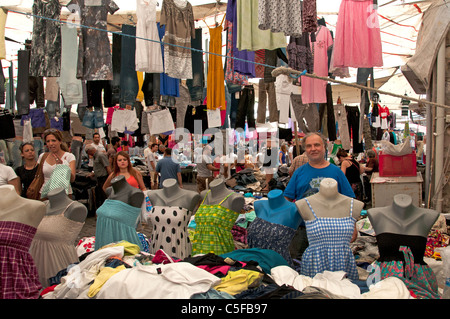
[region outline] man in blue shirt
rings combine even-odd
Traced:
[[[308,158],[308,162],[297,169],[292,176],[284,192],[284,196],[291,201],[295,201],[314,194],[318,192],[320,183],[324,178],[334,178],[338,183],[338,191],[343,195],[354,198],[355,196],[350,184],[344,174],[338,166],[332,164],[325,159],[325,139],[318,133],[308,133],[303,140],[306,154]]]
[[[302,140],[305,151],[308,158],[308,162],[295,170],[284,192],[286,199],[294,202],[300,199],[313,195],[319,191],[320,182],[326,178],[332,178],[336,180],[338,185],[338,191],[343,195],[354,198],[356,197],[346,177],[339,167],[329,162],[325,159],[326,145],[326,139],[319,133],[308,133]],[[307,247],[307,238],[303,220],[302,223],[292,241],[290,249],[293,258],[299,259]]]
[[[164,157],[157,162],[156,168],[156,172],[160,174],[160,183],[159,185],[161,189],[163,184],[164,180],[169,179],[174,179],[178,181],[180,187],[182,188],[182,184],[181,169],[180,164],[172,158],[172,149],[167,147],[164,151]]]

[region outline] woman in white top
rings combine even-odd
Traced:
[[[76,159],[74,154],[70,153],[66,144],[62,140],[62,135],[60,131],[56,129],[49,129],[44,132],[43,137],[46,145],[49,151],[44,164],[43,167],[44,183],[41,189],[42,190],[47,182],[48,182],[57,164],[63,164],[69,166],[71,171],[70,182],[71,183],[75,181],[76,169]],[[68,193],[71,198],[73,188],[69,187]],[[38,162],[40,163],[42,158],[45,153],[42,153],[39,157]]]

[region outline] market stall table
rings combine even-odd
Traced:
[[[393,197],[398,194],[402,194],[411,195],[414,205],[421,208],[422,202],[422,189],[423,181],[422,174],[418,171],[416,176],[407,177],[405,176],[400,176],[380,177],[378,172],[374,172],[370,180],[372,192],[372,207],[381,207],[391,205],[393,200]]]

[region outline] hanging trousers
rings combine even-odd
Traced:
[[[11,63],[11,65],[8,69],[9,73],[9,77],[8,82],[6,96],[6,103],[5,108],[11,110],[15,112],[16,109],[15,106],[16,97],[15,92],[14,81],[12,80],[14,77],[13,70],[13,66]]]
[[[120,79],[120,106],[124,107],[127,105],[133,106],[139,91],[139,84],[137,74],[135,67],[135,54],[128,54],[131,52],[135,52],[136,45],[136,41],[135,37],[123,36],[122,39],[122,45]],[[122,25],[122,33],[127,35],[136,36],[136,27],[129,25]]]
[[[353,149],[353,153],[358,154],[356,153],[360,153],[364,151],[363,146],[359,139],[359,135],[361,134],[360,127],[360,112],[359,107],[355,106],[345,106],[345,107],[347,111],[347,119],[349,127],[349,133],[352,137]]]
[[[120,100],[120,88],[121,66],[121,61],[122,39],[122,35],[114,33],[112,37],[112,64],[113,80],[111,81],[112,99],[112,105],[118,105]]]
[[[242,91],[240,101],[239,99],[239,104],[236,118],[235,129],[240,128],[245,129],[245,121],[247,118],[247,124],[249,128],[256,128],[254,113],[254,108],[255,96],[254,87],[251,85],[246,85]]]
[[[83,98],[82,85],[82,81],[76,78],[77,71],[78,51],[78,45],[77,30],[66,25],[62,25],[61,27],[62,49],[60,77],[57,79],[65,105],[73,105],[81,103]]]
[[[160,99],[160,74],[158,73],[145,73],[144,76],[144,81],[141,89],[144,95],[144,99],[146,107],[147,106],[151,106],[158,103]]]
[[[334,108],[335,118],[338,124],[339,137],[341,141],[343,149],[348,150],[351,148],[351,144],[347,116],[347,112],[345,106],[342,104],[338,104],[334,106]]]
[[[326,86],[326,91],[327,103],[321,103],[320,106],[319,113],[320,123],[322,123],[324,115],[325,110],[326,108],[326,120],[328,137],[330,141],[335,141],[336,139],[336,123],[334,114],[334,110],[331,85],[329,82]]]
[[[200,51],[192,51],[192,65],[193,79],[186,79],[186,85],[188,86],[191,97],[191,101],[201,101],[203,96],[204,80],[204,74],[203,53]],[[191,38],[191,47],[195,49],[202,50],[202,28],[195,29],[195,38]]]
[[[259,91],[259,97],[257,113],[257,123],[266,123],[266,111],[268,105],[269,113],[269,122],[277,122],[279,117],[278,116],[278,111],[276,97],[275,86],[275,82],[265,82],[264,79],[260,79],[258,87]]]
[[[112,86],[110,80],[96,80],[94,81],[86,81],[86,90],[88,103],[88,107],[93,107],[97,110],[101,110],[105,107],[113,107],[112,96]],[[103,97],[103,103],[102,100],[102,95]]]
[[[319,114],[317,108],[315,104],[303,104],[302,101],[301,94],[297,94],[291,93],[290,97],[292,108],[293,108],[295,117],[300,130],[304,133],[314,132],[318,131],[320,127],[319,122]]]
[[[30,109],[29,92],[29,83],[28,79],[29,75],[29,50],[18,50],[18,65],[16,97],[17,108],[18,110],[18,115],[23,115],[28,114]]]

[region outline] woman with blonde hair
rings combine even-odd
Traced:
[[[68,151],[69,149],[63,139],[62,133],[56,129],[49,129],[43,132],[43,138],[48,151],[41,154],[38,159],[38,164],[43,160],[45,161],[42,167],[42,171],[44,178],[44,183],[40,192],[42,198],[45,198],[47,192],[56,187],[61,187],[65,188],[67,194],[71,197],[72,193],[71,183],[75,181],[76,173],[76,160],[75,155]],[[51,175],[55,175],[53,179]],[[65,165],[60,167],[59,165]],[[60,177],[56,177],[57,174]]]
[[[132,167],[132,165],[129,154],[125,151],[121,151],[116,154],[113,163],[113,171],[108,177],[103,186],[103,190],[106,191],[107,188],[111,186],[111,180],[119,175],[123,175],[128,183],[132,186],[144,191],[146,190],[143,179],[142,175],[139,171]]]

